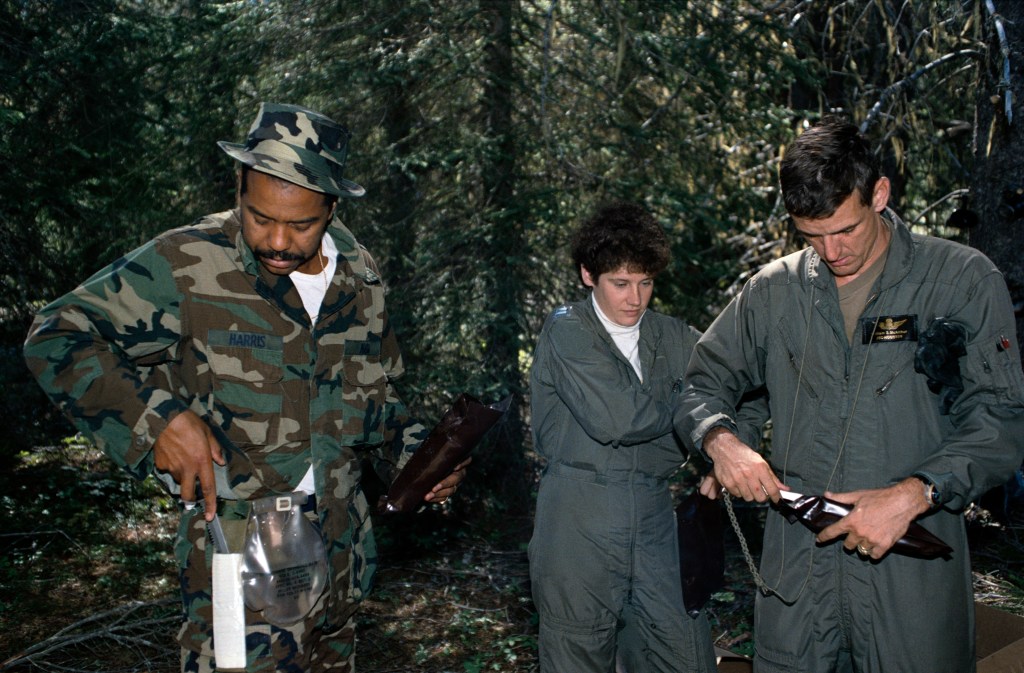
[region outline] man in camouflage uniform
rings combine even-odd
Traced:
[[[183,671],[212,671],[211,550],[205,526],[217,510],[225,524],[246,519],[249,500],[299,490],[311,494],[304,510],[321,532],[328,554],[329,584],[306,618],[293,625],[268,624],[262,613],[246,610],[248,671],[351,671],[354,659],[354,614],[371,581],[376,561],[368,504],[360,486],[360,463],[367,457],[385,479],[392,479],[427,433],[408,414],[392,385],[404,368],[384,304],[384,288],[373,259],[334,215],[338,197],[361,197],[365,190],[342,177],[349,135],[344,127],[317,113],[295,106],[264,103],[244,145],[218,143],[241,165],[237,208],[165,233],[108,266],[38,313],[24,348],[29,366],[53,401],[112,458],[139,479],[153,472],[186,503],[175,545],[181,579],[185,622],[179,634]],[[464,476],[461,466],[425,497],[428,502],[444,502]],[[187,504],[202,498],[203,510]]]

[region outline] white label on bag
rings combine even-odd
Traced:
[[[241,572],[242,562],[242,554],[224,554],[214,553],[213,557],[212,576],[213,640],[215,661],[218,669],[246,669],[245,627],[245,612]]]

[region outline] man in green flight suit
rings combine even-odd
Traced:
[[[298,106],[263,103],[244,145],[222,142],[221,148],[240,163],[238,207],[163,234],[102,269],[77,288],[39,311],[24,348],[29,366],[54,403],[104,451],[136,477],[156,474],[185,504],[175,548],[181,575],[184,621],[179,637],[183,671],[211,672],[217,664],[212,640],[211,549],[205,529],[216,511],[225,522],[246,520],[251,504],[285,496],[314,525],[326,549],[327,587],[296,623],[279,623],[262,610],[247,609],[245,639],[249,671],[351,671],[354,659],[354,613],[371,584],[376,558],[368,504],[359,483],[364,458],[387,480],[393,478],[425,436],[424,427],[409,417],[393,386],[404,367],[384,304],[384,287],[373,259],[335,215],[337,199],[363,196],[363,188],[343,177],[349,134],[346,128],[321,114]],[[464,476],[461,466],[426,495],[427,502],[444,502]],[[189,506],[201,497],[203,508]]]
[[[754,275],[702,337],[691,360],[676,427],[714,462],[714,474],[729,493],[749,501],[778,501],[783,488],[810,495],[824,494],[852,506],[852,513],[816,535],[771,509],[767,516],[760,573],[774,593],[757,595],[755,613],[755,670],[761,673],[891,672],[964,673],[975,670],[972,580],[962,510],[985,491],[1004,482],[1020,464],[1024,450],[1024,385],[1009,294],[1000,271],[978,251],[949,241],[915,234],[887,207],[890,187],[867,140],[849,123],[832,117],[804,132],[786,152],[779,171],[785,206],[808,248],[771,263]],[[745,393],[766,388],[773,421],[773,446],[768,460],[735,436],[735,406]],[[949,556],[927,561],[891,551],[915,519],[954,548]],[[955,353],[941,363],[950,375],[943,384],[918,349],[938,345]],[[961,334],[961,343],[934,341],[935,334]]]

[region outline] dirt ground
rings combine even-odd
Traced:
[[[131,485],[99,457],[65,453],[26,464],[0,484],[0,671],[81,671],[170,673],[178,670],[174,633],[178,619],[174,564],[170,551],[176,517],[175,505],[157,492]],[[381,563],[373,592],[359,613],[357,661],[360,673],[475,673],[485,671],[536,672],[537,617],[530,598],[526,549],[531,523],[529,516],[509,517],[485,526],[455,514],[429,510],[415,516],[381,522],[378,527]],[[986,512],[972,512],[970,523],[977,600],[1024,615],[1024,512],[1010,510],[1008,521],[998,522]],[[725,587],[713,596],[707,608],[717,646],[743,654],[752,654],[752,613],[754,589],[735,534],[726,531],[727,569]],[[762,509],[738,507],[739,519],[756,557]]]

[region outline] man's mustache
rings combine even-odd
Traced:
[[[302,261],[305,259],[300,255],[299,255],[285,251],[275,251],[259,249],[255,249],[255,253],[257,257],[281,261]]]

